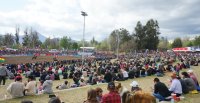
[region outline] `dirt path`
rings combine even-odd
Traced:
[[[8,64],[12,64],[27,63],[42,62],[47,61],[52,62],[54,57],[55,56],[38,56],[37,59],[33,60],[32,61],[32,56],[13,56],[11,57],[4,57],[6,61],[3,63]],[[77,59],[81,59],[77,57],[67,56],[58,56],[57,59],[60,60],[68,60]]]

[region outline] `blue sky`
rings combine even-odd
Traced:
[[[20,27],[20,35],[23,35],[23,30],[27,27],[31,27],[47,37],[56,37],[69,36],[75,40],[82,40],[83,22],[83,18],[81,15],[80,11],[85,11],[89,14],[86,18],[86,40],[91,40],[93,36],[99,41],[100,41],[108,37],[111,32],[115,29],[122,28],[126,28],[132,34],[137,21],[141,21],[144,25],[147,20],[152,18],[158,20],[160,28],[161,36],[167,37],[171,39],[178,37],[193,37],[200,34],[200,0],[136,0],[0,0],[0,34],[11,33],[15,33],[15,27],[18,26]]]
[[[27,0],[0,0],[0,4],[1,2],[0,6],[0,10],[3,11],[8,11],[6,12],[17,10],[23,9],[24,6],[25,8],[25,4],[26,6],[28,2],[25,1]]]

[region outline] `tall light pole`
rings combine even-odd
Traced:
[[[81,11],[81,14],[84,18],[83,31],[83,47],[82,60],[82,68],[84,64],[84,48],[85,44],[84,46],[85,38],[84,40],[85,32],[85,17],[89,15],[85,12],[83,11]]]

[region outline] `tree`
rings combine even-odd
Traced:
[[[137,48],[138,50],[143,49],[145,49],[156,50],[159,43],[159,37],[158,37],[160,33],[159,30],[159,26],[157,20],[150,19],[149,22],[148,20],[145,26],[142,26],[141,22],[139,20],[135,28],[135,33],[133,33],[133,35],[135,39],[137,44]]]
[[[14,36],[10,33],[6,33],[4,36],[4,37],[3,41],[4,39],[3,43],[5,46],[10,47],[14,45],[15,41],[14,40]]]
[[[47,37],[43,44],[44,48],[49,49],[50,49],[49,46],[50,48],[50,43],[51,41],[50,36],[48,39]]]
[[[50,43],[49,48],[52,49],[59,49],[59,43],[60,39],[58,38],[52,38],[54,39],[50,39]]]
[[[4,44],[4,36],[0,34],[0,46],[3,46]]]
[[[102,47],[103,44],[107,44],[108,46],[104,46],[104,48],[105,50],[105,47],[109,47],[107,48],[106,48],[107,50],[116,51],[117,51],[118,43],[119,45],[119,51],[122,52],[127,52],[133,49],[135,49],[135,41],[132,35],[131,36],[128,30],[124,28],[119,28],[121,29],[116,29],[112,31],[108,39],[103,40],[105,41],[100,43],[102,44],[100,46]],[[106,42],[105,40],[107,40],[107,43],[104,43]]]
[[[19,34],[20,30],[19,27],[16,27],[15,40],[15,41],[18,46],[19,42]]]
[[[161,37],[160,41],[159,39],[158,49],[163,50],[167,50],[168,48],[169,43],[167,38]]]
[[[42,45],[42,43],[39,39],[38,34],[39,36],[39,31],[38,33],[35,29],[34,31],[31,27],[30,29],[26,28],[24,31],[24,35],[22,44],[24,44],[22,45],[30,48],[34,48],[38,47]]]
[[[194,40],[194,46],[200,46],[200,36],[196,36]]]
[[[29,34],[30,40],[31,41],[30,46],[33,48],[37,47],[38,45],[39,47],[39,41],[40,43],[38,35],[39,33],[35,30],[33,31],[31,27]]]
[[[120,28],[119,30],[119,34],[120,44],[122,44],[130,40],[131,40],[131,36],[128,30],[124,29],[125,28]]]
[[[78,42],[78,47],[83,47],[83,40],[82,40]],[[86,41],[84,41],[84,45],[85,47],[90,46],[90,43]]]
[[[98,43],[98,41],[96,41],[94,37],[93,37],[91,41],[90,42],[91,46],[95,47]]]
[[[69,49],[70,45],[70,39],[66,36],[64,36],[64,37],[60,39],[60,46],[64,48],[65,49]]]
[[[72,49],[77,50],[79,47],[77,42],[73,42],[72,45]]]
[[[110,35],[109,38],[109,44],[111,45],[107,47],[109,48],[110,47],[111,51],[115,51],[117,48],[117,42],[118,38],[119,30],[113,30]],[[103,42],[99,43],[102,44],[102,43]],[[105,43],[105,40],[104,41]],[[108,43],[107,42],[107,44],[108,44]]]
[[[30,41],[31,43],[28,33],[28,29],[27,27],[24,31],[24,35],[22,45],[26,47],[29,47],[30,45]]]
[[[192,41],[189,37],[186,37],[182,38],[182,46],[184,47],[193,46],[193,39]]]
[[[99,43],[99,45],[97,47],[98,50],[107,51],[109,50],[109,46],[107,40],[107,38],[105,39]]]
[[[189,47],[193,46],[193,42],[191,41],[189,41],[186,46]]]
[[[182,40],[180,38],[176,38],[173,42],[172,44],[172,48],[182,47]]]
[[[133,33],[134,38],[135,36],[135,41],[137,44],[137,48],[138,50],[146,48],[145,47],[146,43],[145,42],[147,41],[144,41],[146,35],[144,29],[144,28],[141,23],[142,22],[138,21],[136,26],[135,29],[135,33]]]
[[[146,42],[145,49],[156,50],[159,43],[159,37],[158,37],[160,33],[159,30],[159,28],[157,20],[153,21],[155,20],[151,19],[148,21],[147,22],[144,28],[145,28],[145,32],[146,34],[145,38]]]
[[[131,40],[129,40],[120,45],[120,51],[125,52],[131,52],[137,49],[137,46],[135,41],[133,37],[131,37]]]

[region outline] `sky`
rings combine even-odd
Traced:
[[[131,33],[133,33],[137,22],[141,21],[144,26],[149,19],[153,19],[158,21],[160,28],[161,36],[166,37],[169,39],[173,39],[177,37],[194,37],[200,34],[200,0],[0,0],[0,34],[11,33],[15,33],[16,26],[20,27],[20,35],[23,35],[23,32],[26,27],[31,27],[38,32],[46,37],[61,37],[66,36],[70,37],[74,40],[81,40],[83,33],[83,24],[84,18],[81,14],[81,11],[85,11],[88,15],[85,19],[85,39],[89,41],[93,36],[96,40],[100,41],[108,37],[113,30],[121,28],[125,28]]]

